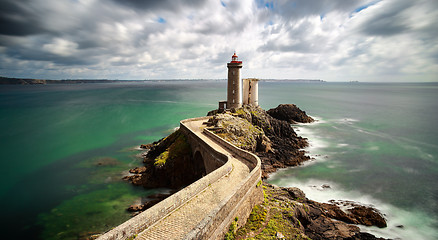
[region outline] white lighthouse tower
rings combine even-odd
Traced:
[[[247,79],[243,79],[243,105],[249,104],[254,106],[258,106],[258,83],[259,79],[255,78],[245,78]]]

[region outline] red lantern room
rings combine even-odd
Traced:
[[[242,61],[238,61],[238,57],[234,51],[234,56],[233,54],[231,63],[242,63]]]

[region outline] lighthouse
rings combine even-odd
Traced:
[[[234,108],[238,108],[242,106],[241,93],[241,87],[240,70],[242,67],[242,61],[239,61],[237,56],[235,52],[234,51],[234,55],[232,57],[231,62],[227,63],[228,71],[228,78],[227,99],[227,108],[229,109]]]

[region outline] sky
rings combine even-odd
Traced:
[[[227,75],[226,65],[235,51],[243,63],[242,78],[251,77],[266,79],[321,79],[327,81],[422,82],[438,81],[438,0],[213,0],[0,0],[0,76],[10,77],[56,79],[123,79],[128,80],[161,79],[225,79]]]

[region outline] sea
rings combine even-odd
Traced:
[[[130,218],[132,214],[125,210],[129,205],[146,201],[150,195],[169,191],[169,189],[146,189],[134,186],[121,179],[131,168],[143,165],[139,145],[157,141],[174,131],[182,119],[203,116],[209,111],[218,107],[218,101],[226,99],[226,80],[168,80],[164,81],[33,85],[0,85],[0,199],[1,219],[0,227],[3,239],[85,239],[91,235],[107,231]],[[388,221],[388,228],[367,227],[361,226],[362,230],[380,237],[396,239],[438,239],[438,83],[355,83],[271,81],[260,81],[259,86],[259,102],[261,107],[267,110],[283,103],[293,103],[316,119],[314,123],[292,125],[299,135],[308,139],[309,147],[304,149],[312,159],[300,166],[280,170],[269,177],[268,182],[280,186],[301,188],[309,199],[324,202],[331,200],[346,200],[376,207]]]

